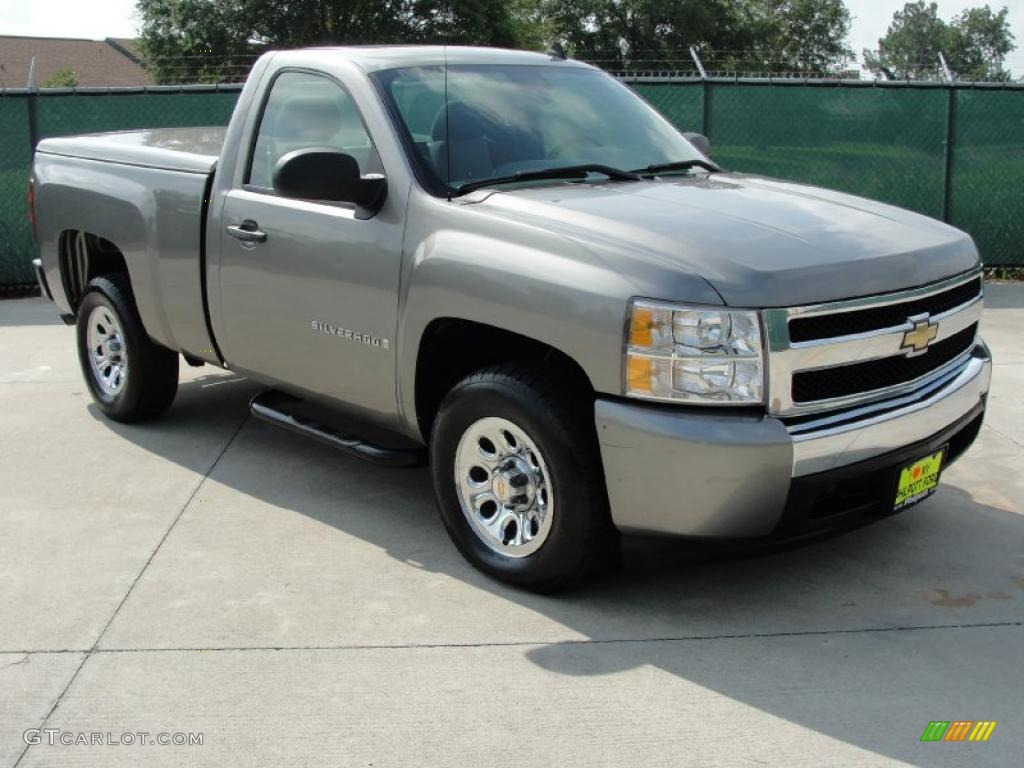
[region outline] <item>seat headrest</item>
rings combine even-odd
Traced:
[[[327,140],[334,136],[341,128],[342,120],[342,111],[334,95],[325,97],[307,96],[294,96],[286,102],[278,118],[275,134],[280,139]]]
[[[443,110],[443,96],[434,92],[424,92],[417,93],[413,99],[406,115],[406,122],[412,134],[430,134],[441,110]]]
[[[485,134],[493,134],[496,127],[495,122],[462,102],[451,102],[446,110],[442,107],[435,120],[431,133],[432,139],[436,141],[463,141],[482,138]],[[449,119],[452,127],[450,133],[447,130]]]

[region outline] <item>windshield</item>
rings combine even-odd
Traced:
[[[445,110],[445,69],[441,66],[405,68],[377,72],[374,76],[408,133],[420,165],[434,190],[446,193],[473,182],[525,172],[568,166],[601,165],[623,170],[702,158],[677,130],[631,90],[604,73],[590,69],[556,66],[461,65],[448,67],[447,84],[448,104]]]

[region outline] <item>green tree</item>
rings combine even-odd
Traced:
[[[594,61],[608,68],[634,67],[647,69],[674,68],[689,61],[688,47],[698,45],[711,49],[750,49],[755,41],[752,25],[744,23],[739,4],[718,0],[545,0],[543,10],[557,39],[567,44],[567,48],[574,57]]]
[[[833,72],[853,55],[846,42],[850,26],[850,14],[842,0],[747,0],[748,12],[757,22],[757,44],[763,47],[767,56],[766,66],[771,69],[799,72]]]
[[[842,0],[544,0],[542,6],[556,37],[566,42],[577,57],[596,61],[610,68],[671,69],[689,66],[689,46],[702,50],[708,69],[736,71],[823,71],[833,69],[850,54],[845,43],[851,18]]]
[[[554,24],[545,12],[543,2],[539,0],[508,0],[507,4],[511,19],[513,36],[516,42],[516,47],[524,50],[545,51],[558,39]]]
[[[408,42],[416,22],[414,3],[397,0],[239,0],[243,7],[242,16],[250,20],[250,26],[257,37],[274,47],[297,47],[310,45],[379,43],[389,41]]]
[[[1010,75],[1003,68],[1006,55],[1014,49],[1014,39],[1009,29],[1007,8],[994,13],[989,5],[966,10],[947,23],[939,17],[937,5],[920,0],[907,4],[895,14],[885,36],[879,40],[878,51],[864,50],[864,65],[876,74],[893,79],[931,79],[939,73],[939,53],[943,52],[956,77],[963,79],[1006,79]]]
[[[936,2],[927,4],[921,0],[916,2],[907,3],[901,11],[896,11],[884,38],[879,39],[877,52],[865,49],[863,53],[865,66],[878,75],[883,75],[890,79],[929,79],[937,73],[938,57],[946,38],[948,27],[939,16]]]
[[[79,80],[77,74],[72,68],[66,67],[58,70],[51,75],[41,86],[45,88],[76,88],[79,84]]]
[[[245,0],[138,0],[136,7],[141,21],[140,48],[144,55],[147,69],[156,83],[179,83],[212,82],[233,80],[244,74],[256,50],[251,42],[257,31],[249,15],[249,3]]]
[[[424,43],[478,44],[513,47],[519,43],[518,36],[528,23],[531,4],[525,0],[510,3],[499,0],[138,0],[137,8],[141,23],[140,43],[154,78],[161,83],[212,81],[243,78],[254,56],[268,47],[285,48],[327,44]]]
[[[505,0],[421,0],[401,4],[406,7],[402,18],[408,20],[406,30],[397,29],[395,39],[403,39],[409,42],[444,43],[463,45],[485,45],[501,47],[517,47],[516,28],[512,12],[513,5]]]
[[[543,50],[556,40],[565,44],[572,55],[610,68],[671,69],[690,66],[689,46],[705,51],[713,68],[735,71],[783,71],[820,72],[835,69],[849,53],[845,44],[850,16],[842,0],[139,0],[138,8],[142,23],[141,43],[157,82],[181,82],[231,79],[246,72],[246,64],[263,46],[294,47],[306,45],[417,42],[491,45]]]
[[[1015,49],[1014,36],[1009,32],[1008,11],[1006,7],[995,13],[988,5],[965,10],[952,21],[947,52],[956,75],[962,79],[975,80],[1008,80],[1011,74],[1004,69],[1006,55]]]

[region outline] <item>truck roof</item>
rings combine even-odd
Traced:
[[[205,174],[210,172],[218,159],[226,133],[226,127],[196,127],[140,130],[46,139],[37,147],[41,152],[78,158],[117,162],[130,165]],[[589,65],[540,53],[506,49],[462,46],[386,45],[321,47],[267,52],[262,59],[271,58],[278,64],[301,66],[326,66],[341,59],[352,62],[367,72],[407,67],[461,65],[550,66],[591,69]]]
[[[560,59],[549,54],[518,50],[486,47],[426,45],[368,45],[364,46],[338,46],[309,48],[290,51],[272,52],[268,55],[276,57],[293,57],[306,59],[310,56],[341,57],[357,64],[368,72],[405,67],[452,65],[477,65],[564,66],[580,68],[591,68],[587,64],[569,59]]]

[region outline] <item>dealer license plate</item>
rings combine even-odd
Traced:
[[[900,511],[923,500],[933,494],[938,486],[943,462],[947,447],[945,446],[934,453],[917,460],[901,469],[899,474],[893,511]]]

